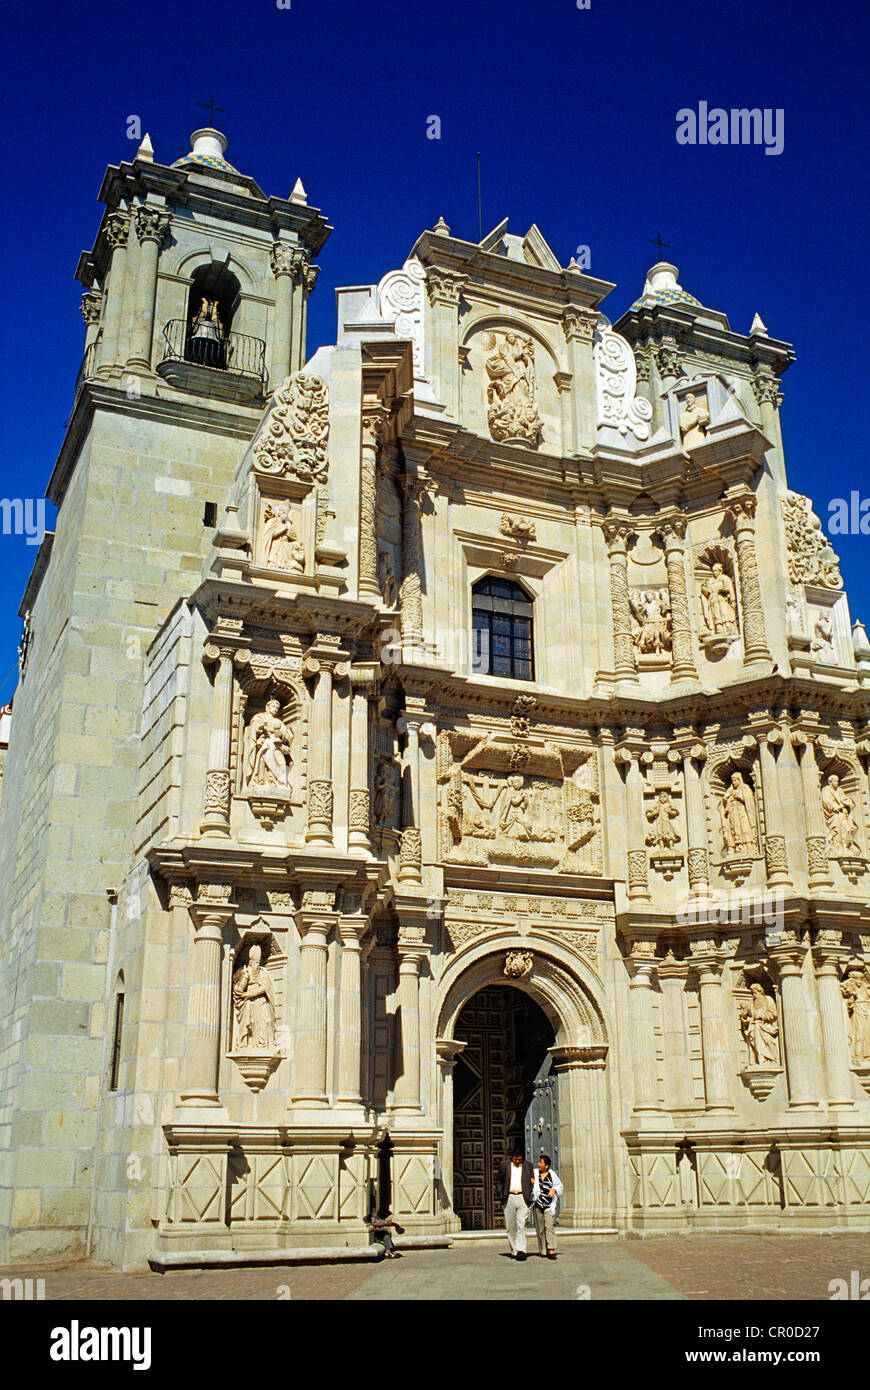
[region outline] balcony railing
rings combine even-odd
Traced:
[[[258,387],[258,394],[264,390],[266,380],[265,341],[250,336],[234,333],[210,336],[194,331],[186,320],[171,320],[163,328],[164,350],[157,370],[164,368],[162,375],[168,375],[166,364],[180,363],[189,364],[190,368],[218,372],[230,378],[242,378]]]

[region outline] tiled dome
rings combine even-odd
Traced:
[[[173,167],[177,168],[195,166],[202,166],[215,169],[225,173],[238,175],[239,171],[223,158],[227,143],[226,136],[210,127],[195,131],[191,136],[192,151],[174,162]]]
[[[692,307],[702,308],[700,301],[683,289],[677,282],[678,268],[668,263],[658,262],[648,273],[643,295],[631,305],[632,310],[654,303],[684,305]]]

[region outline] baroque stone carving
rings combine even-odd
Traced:
[[[838,567],[839,561],[825,537],[819,518],[813,513],[810,499],[799,494],[788,493],[782,503],[786,535],[789,573],[792,583],[810,583],[834,589],[842,588],[843,581]]]
[[[537,445],[542,426],[536,403],[536,383],[533,339],[514,331],[505,332],[500,342],[494,332],[488,331],[482,335],[482,345],[486,354],[485,365],[488,381],[486,396],[488,424],[492,438],[499,442],[516,442]]]
[[[233,1050],[237,1052],[269,1052],[275,1048],[275,1007],[274,988],[269,971],[261,962],[262,951],[260,945],[252,944],[249,951],[247,962],[236,970],[233,976],[232,991],[235,1018]]]
[[[536,530],[535,523],[527,518],[515,517],[502,512],[499,529],[502,535],[521,542],[536,541]]]
[[[724,853],[726,857],[747,855],[755,856],[759,853],[756,802],[752,789],[746,782],[741,772],[733,771],[728,785],[722,793],[719,802],[719,813]]]
[[[671,622],[671,611],[667,589],[630,591],[629,600],[633,620],[632,627],[632,640],[639,667],[648,664],[668,664],[661,661],[655,663],[645,662],[641,658],[665,658],[670,655],[672,647]]]
[[[750,998],[741,1005],[739,1017],[741,1033],[747,1046],[749,1063],[753,1066],[780,1067],[779,1044],[779,1025],[776,1004],[772,996],[766,992],[761,982],[753,981],[750,985]]]
[[[646,810],[646,819],[651,825],[645,841],[647,845],[659,847],[670,851],[680,840],[679,829],[673,823],[679,816],[679,809],[673,802],[670,791],[665,788],[658,790],[653,806]]]
[[[230,784],[230,775],[228,771],[219,769],[207,771],[205,781],[204,811],[206,815],[213,814],[220,814],[225,820],[229,814]]]
[[[716,561],[710,566],[709,575],[702,581],[700,598],[705,632],[713,637],[737,635],[737,606],[736,595],[733,581],[720,562]]]
[[[277,393],[263,430],[256,441],[253,462],[256,469],[269,473],[295,477],[304,482],[326,483],[328,467],[327,450],[329,431],[328,404],[328,390],[325,382],[317,376],[300,372],[287,378]]]
[[[390,555],[386,550],[379,550],[377,564],[377,578],[384,603],[387,608],[395,608],[398,600],[398,589]]]
[[[852,1061],[857,1066],[867,1066],[870,1062],[870,977],[866,968],[859,965],[849,970],[842,984],[842,991],[846,1002],[848,1035]]]
[[[135,222],[136,232],[140,242],[152,240],[160,245],[170,225],[169,215],[159,209],[147,206],[142,206],[136,209]]]
[[[611,426],[624,436],[630,432],[641,442],[649,439],[653,407],[644,398],[636,395],[637,373],[634,355],[628,343],[619,335],[607,328],[599,327],[596,333],[594,352],[598,414],[597,428]]]
[[[507,951],[503,971],[504,976],[509,979],[523,979],[532,973],[534,962],[533,953],[527,950],[515,949]]]
[[[679,416],[679,427],[682,446],[687,452],[706,443],[707,428],[710,422],[710,414],[706,399],[697,398],[692,392],[686,396],[684,407]]]
[[[106,221],[105,234],[108,242],[113,251],[127,245],[130,226],[130,216],[126,213],[117,211],[110,214]]]
[[[303,573],[305,568],[305,549],[298,536],[290,502],[286,500],[276,503],[266,502],[264,510],[263,543],[263,565],[295,573]]]
[[[280,701],[274,697],[266,701],[265,709],[253,715],[245,732],[245,783],[247,787],[276,787],[286,790],[290,784],[293,732],[280,716],[281,706]]]
[[[837,659],[834,643],[834,631],[832,619],[829,613],[821,611],[816,618],[813,629],[813,634],[810,646],[810,653],[817,661],[835,663]]]
[[[374,782],[373,814],[375,825],[380,828],[392,828],[396,827],[399,795],[399,770],[391,760],[381,760],[378,765]]]
[[[415,257],[406,261],[402,269],[390,272],[382,278],[378,286],[378,308],[380,317],[393,322],[397,338],[411,340],[413,353],[413,368],[415,377],[422,377],[424,370],[423,297],[426,275],[424,268]]]
[[[854,816],[855,804],[842,787],[838,775],[831,774],[822,788],[821,799],[826,827],[829,852],[834,856],[861,852],[858,840],[858,826]]]

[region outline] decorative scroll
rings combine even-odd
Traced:
[[[296,477],[304,482],[326,483],[328,466],[327,451],[329,431],[327,385],[320,377],[303,373],[298,373],[287,378],[276,395],[274,404],[255,448],[253,461],[255,468],[270,473]]]
[[[378,286],[378,309],[381,318],[392,321],[397,338],[411,340],[413,351],[413,368],[415,377],[422,378],[424,369],[423,301],[426,274],[423,267],[417,259],[413,257],[406,261],[402,269],[390,272],[382,278]]]
[[[652,408],[649,402],[635,394],[637,376],[634,355],[628,343],[619,335],[607,328],[598,328],[594,350],[598,415],[597,428],[612,427],[624,436],[631,432],[640,442],[649,439]]]

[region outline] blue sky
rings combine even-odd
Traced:
[[[590,273],[618,283],[602,308],[614,319],[639,294],[660,232],[686,288],[746,332],[757,309],[773,335],[794,342],[798,359],[786,376],[782,417],[791,486],[812,495],[824,524],[832,497],[870,496],[865,439],[868,212],[866,110],[870,23],[864,10],[770,0],[698,7],[666,0],[641,5],[599,0],[579,11],[576,0],[340,3],[294,0],[283,10],[272,0],[153,0],[147,7],[101,3],[82,7],[61,1],[47,9],[21,6],[6,13],[3,142],[5,266],[0,497],[41,497],[62,441],[84,340],[74,270],[80,249],[92,246],[100,211],[96,198],[105,166],[134,156],[126,120],[139,114],[161,162],[170,163],[189,149],[188,133],[209,119],[197,103],[215,96],[232,164],[254,176],[266,192],[287,196],[297,176],[335,229],[320,257],[322,272],[310,307],[309,350],[335,339],[334,286],[373,281],[402,262],[420,231],[443,215],[456,235],[477,239],[476,151],[481,150],[485,231],[506,215],[519,234],[535,221],[564,263],[580,244],[591,247]],[[767,157],[762,148],[677,145],[676,112],[699,104],[784,109],[783,154]],[[0,537],[0,699],[12,693],[20,625],[16,613],[36,550],[21,537]],[[870,621],[869,536],[836,537],[853,616]],[[427,116],[441,119],[441,140],[426,139]]]

